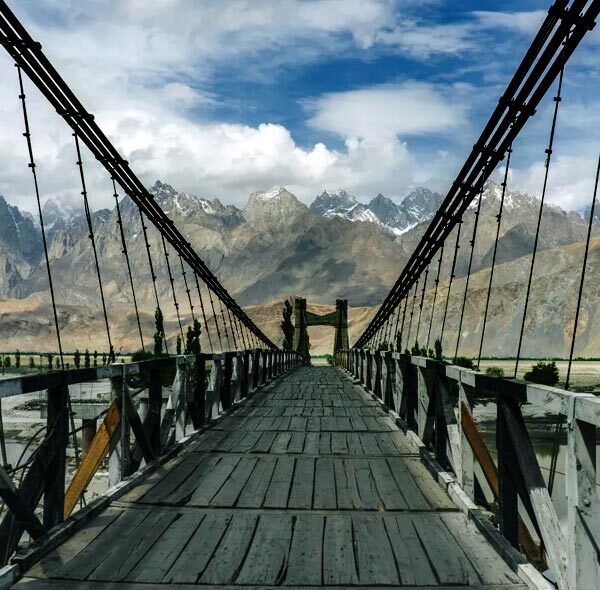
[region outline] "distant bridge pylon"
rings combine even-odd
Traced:
[[[348,327],[348,301],[345,299],[336,299],[336,311],[326,314],[320,315],[307,311],[307,306],[306,299],[302,298],[295,298],[294,303],[294,328],[293,349],[304,358],[307,363],[310,357],[308,333],[308,327],[322,325],[335,327],[335,332],[333,350],[334,358],[339,350],[347,350],[349,346]]]

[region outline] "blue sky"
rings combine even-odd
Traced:
[[[307,203],[322,189],[344,188],[365,200],[381,192],[399,201],[415,184],[444,192],[463,161],[544,16],[549,1],[333,0],[93,0],[8,0],[13,9],[38,40],[61,73],[148,184],[159,178],[181,190],[242,205],[250,192],[283,184]],[[569,65],[565,86],[565,116],[559,120],[555,166],[551,178],[549,199],[567,208],[580,208],[588,199],[597,150],[598,112],[595,94],[599,34],[594,30]],[[32,89],[28,92],[44,195],[70,199],[77,193],[69,132]],[[544,104],[516,147],[512,187],[539,193],[551,100]],[[0,136],[0,193],[27,209],[32,207],[22,156],[8,133]],[[16,135],[20,125],[9,59],[0,56],[0,74],[9,82],[0,89],[0,125]],[[96,206],[107,204],[106,177],[93,161],[87,162]]]

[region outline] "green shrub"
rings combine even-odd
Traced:
[[[473,360],[467,357],[461,357],[463,356],[459,357],[456,357],[453,362],[452,364],[469,369],[475,369],[475,364],[474,366]]]
[[[333,365],[333,356],[330,354],[326,354],[325,356],[326,360],[329,365]]]
[[[524,375],[524,379],[530,382],[552,386],[557,384],[559,379],[559,373],[555,361],[546,363],[544,362],[539,362],[529,371]]]
[[[486,368],[486,374],[491,376],[498,377],[504,377],[504,371],[501,367],[495,366],[490,366]]]

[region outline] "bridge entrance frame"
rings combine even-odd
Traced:
[[[335,327],[335,331],[333,351],[334,358],[339,351],[349,349],[348,322],[348,301],[345,299],[336,299],[336,311],[326,314],[320,315],[307,311],[307,306],[306,299],[302,298],[295,298],[294,303],[294,328],[293,349],[307,362],[310,357],[308,333],[308,327],[322,325]]]

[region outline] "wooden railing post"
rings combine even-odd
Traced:
[[[124,409],[125,405],[125,395],[124,388],[126,387],[123,371],[124,367],[122,364],[114,366],[120,368],[120,374],[110,378],[111,391],[111,401],[116,401],[121,410],[119,424],[110,442],[109,459],[109,487],[113,486],[120,482],[125,477],[130,460],[130,430]]]
[[[567,545],[569,553],[568,566],[570,588],[600,588],[598,555],[596,547],[599,541],[600,527],[600,501],[596,492],[596,426],[569,416],[568,421],[568,438],[566,472],[566,484],[568,528]],[[573,415],[575,409],[573,402]]]
[[[161,444],[160,435],[162,399],[162,392],[161,373],[160,369],[154,368],[150,368],[148,375],[149,380],[148,393],[148,414],[147,419],[149,424],[148,437],[150,444],[155,455],[159,455],[161,451]]]
[[[252,352],[252,359],[253,357],[252,366],[252,387],[254,391],[259,387],[260,381],[260,350],[257,349]]]
[[[267,360],[268,352],[267,350],[262,350],[262,354],[261,355],[262,359],[261,368],[261,385],[263,385],[267,382],[268,378],[267,366],[268,364]]]
[[[182,362],[177,362],[177,375],[173,388],[177,388],[173,393],[175,408],[175,441],[178,441],[185,437],[186,433],[188,400],[189,382],[189,374],[187,360],[184,358]]]
[[[215,355],[212,355],[210,377],[209,378],[209,384],[206,395],[207,417],[210,422],[219,412],[220,394],[222,383],[222,360],[223,356],[220,353]]]
[[[458,423],[460,426],[460,435],[458,439],[459,449],[456,459],[455,470],[459,483],[469,498],[474,499],[475,492],[474,457],[473,450],[463,429],[463,414],[468,413],[467,418],[472,418],[472,409],[473,405],[471,397],[468,393],[465,385],[459,381],[458,386],[459,397],[458,410]]]
[[[206,376],[205,355],[201,354],[196,355],[194,380],[193,399],[190,405],[192,409],[191,413],[193,425],[195,429],[201,428],[205,424],[206,418]]]
[[[389,352],[384,353],[385,371],[384,402],[390,409],[395,410],[393,392],[395,388],[396,377],[395,372],[396,363],[392,357],[392,353]]]
[[[373,355],[373,360],[375,367],[375,372],[374,381],[373,392],[375,396],[381,399],[382,397],[382,351],[375,351]]]
[[[63,521],[64,507],[66,456],[66,452],[68,441],[69,418],[68,413],[68,385],[48,389],[47,422],[48,434],[52,433],[50,445],[50,450],[53,456],[44,475],[44,500],[43,523],[46,530]]]
[[[226,410],[231,407],[233,401],[232,390],[232,358],[235,353],[227,352],[224,353],[222,382],[220,390],[220,400],[223,410]]]
[[[511,477],[511,466],[516,465],[516,457],[513,449],[505,419],[503,409],[504,400],[502,396],[498,396],[497,405],[496,440],[496,445],[498,457],[498,469],[499,491],[498,499],[499,509],[499,516],[498,521],[500,530],[503,535],[514,547],[518,547],[518,496],[516,484]]]
[[[366,380],[365,385],[366,389],[370,392],[372,391],[372,363],[371,361],[372,357],[372,353],[368,348],[366,351],[366,360],[365,358],[366,366]]]
[[[434,376],[428,368],[416,366],[417,378],[417,433],[425,445],[431,443],[436,414],[435,393],[435,381]]]
[[[250,387],[250,350],[244,350],[242,354],[241,363],[242,363],[241,370],[242,377],[241,386],[241,395],[244,399],[248,396]]]

